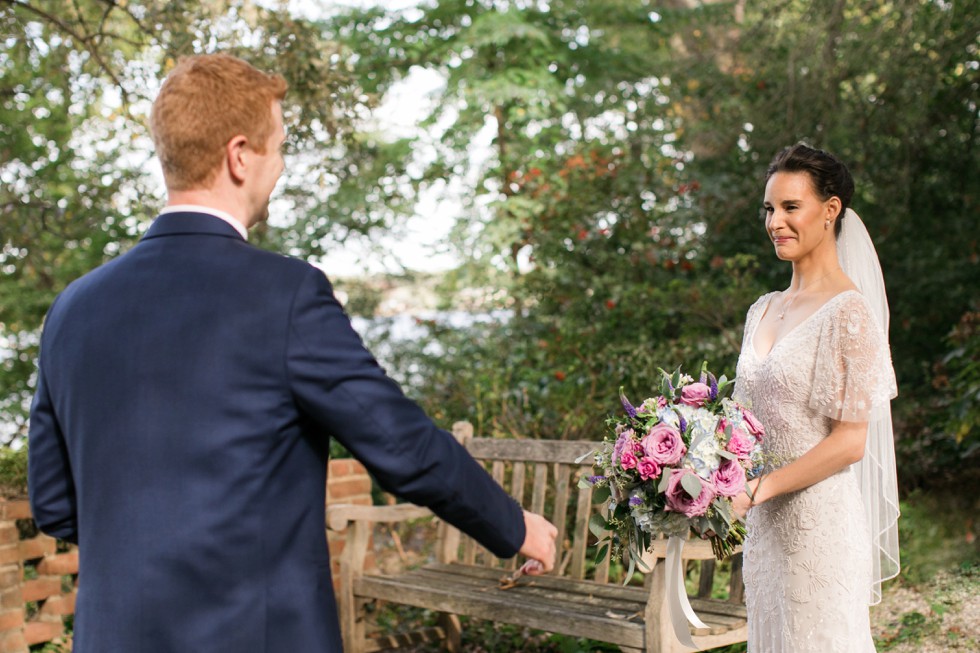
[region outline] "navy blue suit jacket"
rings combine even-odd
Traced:
[[[42,531],[79,544],[80,572],[74,643],[76,653],[238,653],[339,652],[341,646],[325,536],[324,508],[328,440],[333,436],[365,464],[384,488],[432,510],[503,557],[515,555],[525,536],[521,510],[447,432],[438,429],[384,373],[353,330],[324,275],[310,264],[252,247],[225,221],[199,212],[161,215],[134,249],[72,283],[54,302],[45,321],[29,435],[29,488],[34,517]]]

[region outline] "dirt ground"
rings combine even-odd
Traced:
[[[894,581],[886,589],[881,603],[871,609],[873,633],[879,644],[879,649],[897,653],[944,653],[948,651],[980,652],[980,570],[974,567],[972,571],[941,572],[926,584],[914,587]]]

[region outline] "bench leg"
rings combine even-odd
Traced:
[[[457,615],[449,613],[442,613],[440,616],[440,624],[444,629],[446,637],[443,644],[444,649],[452,653],[458,653],[462,650],[461,639],[461,622]]]

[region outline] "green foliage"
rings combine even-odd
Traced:
[[[19,498],[27,495],[27,448],[16,449],[0,448],[0,497],[7,498]]]
[[[916,490],[901,502],[901,516],[899,520],[899,535],[902,579],[912,584],[922,584],[933,578],[937,572],[959,565],[980,565],[980,545],[975,518],[976,511],[980,507],[975,496],[967,496],[955,493],[929,494]]]
[[[26,435],[26,416],[32,392],[40,323],[51,301],[69,282],[132,246],[162,203],[162,191],[147,171],[150,143],[146,126],[148,109],[160,80],[183,55],[219,50],[239,54],[261,68],[281,73],[291,85],[284,108],[290,147],[302,176],[285,178],[282,193],[292,218],[254,230],[254,242],[299,256],[321,255],[325,240],[337,240],[389,226],[401,216],[406,146],[358,134],[358,118],[375,100],[354,83],[348,68],[353,54],[312,22],[291,16],[285,8],[267,9],[252,1],[140,0],[125,2],[39,0],[0,3],[0,257],[4,281],[0,286],[0,441],[8,442]],[[365,198],[346,191],[352,178],[378,186],[371,200],[391,207],[383,213],[364,210]]]
[[[907,488],[926,487],[955,492],[959,487],[980,487],[980,472],[976,461],[980,458],[980,348],[979,312],[967,311],[944,340],[946,347],[944,354],[933,366],[928,392],[914,394],[905,401],[901,413],[904,417],[904,429],[898,431],[896,441],[897,454],[903,463],[899,468],[901,484]]]
[[[979,3],[845,2],[714,3],[693,9],[652,7],[647,2],[550,2],[546,9],[525,3],[442,0],[403,15],[377,10],[348,12],[329,24],[361,55],[353,72],[380,94],[418,65],[444,73],[447,85],[427,125],[438,126],[436,154],[420,185],[451,177],[470,188],[453,240],[465,262],[444,286],[448,292],[474,286],[500,289],[483,306],[512,312],[507,322],[457,332],[434,324],[429,337],[400,349],[393,367],[430,412],[446,422],[469,418],[483,435],[599,438],[619,384],[637,396],[650,391],[657,367],[710,361],[722,371],[732,372],[746,309],[757,295],[786,284],[790,266],[776,261],[758,218],[764,169],[776,150],[803,139],[839,154],[851,166],[858,188],[852,205],[864,216],[878,248],[889,291],[892,314],[891,342],[902,398],[894,404],[903,487],[942,485],[967,473],[976,451],[976,337],[944,342],[941,336],[977,305],[976,169],[980,168],[976,100],[980,84],[976,22]],[[480,133],[492,134],[490,157],[473,144]]]

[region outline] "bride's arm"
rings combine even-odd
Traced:
[[[757,505],[777,496],[806,488],[825,479],[861,459],[864,455],[867,432],[867,422],[845,422],[835,421],[830,434],[801,457],[781,468],[749,482],[748,492],[744,492],[734,499],[734,509],[739,516],[744,516],[753,505]]]

